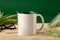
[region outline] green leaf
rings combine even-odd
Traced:
[[[7,16],[9,15],[2,15],[4,14],[0,12],[0,25],[5,24],[13,23],[16,24],[17,22],[17,14],[11,15]]]

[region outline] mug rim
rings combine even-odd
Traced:
[[[25,14],[36,14],[36,12],[30,11],[21,11],[16,13]]]

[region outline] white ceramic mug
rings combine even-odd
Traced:
[[[39,29],[37,30],[39,31],[43,28],[44,24],[44,19],[42,15],[40,14],[35,13],[31,11],[29,12],[17,12],[18,16],[18,34],[21,35],[32,35],[36,34],[37,31],[36,26],[36,17],[39,16],[40,16],[40,17],[42,21],[42,27]]]

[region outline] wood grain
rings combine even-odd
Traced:
[[[0,40],[60,40],[60,38],[50,36],[42,35],[43,32],[45,32],[44,28],[45,29],[49,28],[48,23],[45,23],[43,30],[41,30],[41,31],[36,34],[37,35],[27,36],[22,36],[18,35],[17,29],[15,30],[4,30],[1,32],[0,33]],[[37,30],[41,25],[39,22],[37,25]],[[17,26],[17,25],[16,24],[16,26]]]

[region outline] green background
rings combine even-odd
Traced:
[[[15,11],[34,11],[43,15],[45,20],[45,22],[50,22],[60,11],[60,0],[0,0],[0,8],[3,13],[4,11],[4,15],[9,14],[7,15],[14,14],[17,12]],[[37,19],[38,21],[36,22],[40,22],[41,21],[39,17]]]

